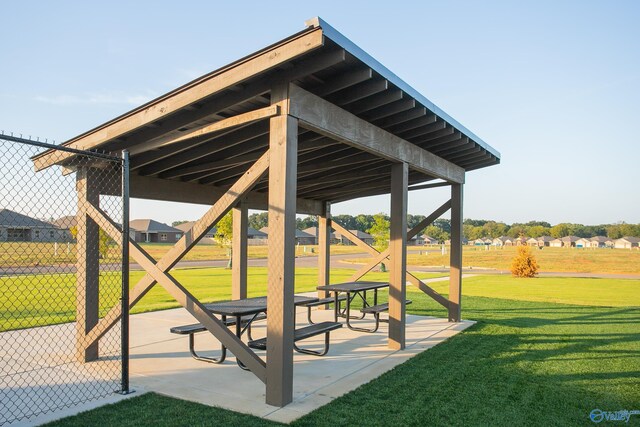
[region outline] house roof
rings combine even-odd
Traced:
[[[59,228],[64,229],[68,229],[76,226],[76,222],[77,220],[75,214],[74,216],[68,215],[70,216],[64,216],[57,219],[51,222],[54,225]]]
[[[249,237],[267,237],[267,234],[259,230],[257,230],[251,227],[248,227],[247,233]]]
[[[314,238],[317,236],[308,233],[304,231],[297,229],[295,231],[295,238]],[[268,235],[268,227],[264,227],[258,230],[266,235]]]
[[[436,241],[438,240],[428,235],[424,234],[422,236],[423,241],[424,240],[432,241]]]
[[[127,148],[131,153],[131,196],[206,204],[207,196],[226,189],[251,166],[268,145],[269,120],[260,120],[164,146],[163,142],[177,138],[189,131],[271,105],[271,85],[285,79],[306,91],[405,141],[445,160],[450,167],[467,171],[498,164],[501,154],[323,20],[315,18],[300,32],[195,80],[65,142],[64,146],[113,152]],[[374,151],[346,145],[329,135],[322,135],[301,126],[298,137],[299,144],[297,197],[303,201],[342,201],[370,195],[389,193],[391,160],[377,155]],[[36,170],[63,163],[70,153],[54,159],[52,150],[33,157]],[[409,185],[435,180],[436,176],[411,169],[409,176]],[[265,175],[250,194],[253,200],[265,200],[268,187]]]
[[[186,233],[187,232],[194,226],[195,222],[196,221],[189,221],[175,226],[174,228]],[[213,226],[208,232],[207,234],[215,234],[216,230],[216,226]]]
[[[603,243],[610,241],[612,241],[614,240],[605,236],[594,236],[589,240],[598,242]]]
[[[53,224],[7,209],[0,209],[0,226],[8,228],[58,228]]]
[[[616,240],[617,241],[623,240],[632,243],[640,243],[640,239],[639,237],[629,236],[625,236],[621,238]]]
[[[177,228],[175,228],[163,223],[161,223],[152,219],[136,219],[130,221],[130,229],[132,229],[141,232],[176,232],[180,233],[184,231]]]
[[[541,236],[535,239],[538,241],[549,242],[556,240],[551,236]]]
[[[312,235],[318,237],[319,235],[318,227],[309,227],[303,230],[303,231]],[[330,238],[336,238],[336,236],[334,232],[330,232]]]
[[[571,235],[572,236],[566,236],[561,238],[560,240],[564,242],[575,242],[581,239],[580,237]]]

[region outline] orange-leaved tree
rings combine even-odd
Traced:
[[[530,278],[535,277],[539,271],[539,266],[529,246],[523,245],[517,247],[517,253],[512,262],[511,271],[514,277]]]

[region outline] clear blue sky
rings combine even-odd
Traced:
[[[502,165],[468,173],[465,191],[465,217],[521,222],[535,219],[590,224],[622,221],[640,223],[640,24],[640,2],[634,1],[430,2],[327,1],[323,2],[257,2],[169,1],[47,2],[4,2],[0,7],[4,22],[0,28],[0,129],[64,141],[173,88],[302,29],[305,19],[320,16],[503,154]],[[195,219],[205,208],[137,202],[133,206],[132,217],[151,217],[168,222],[179,219]],[[388,197],[378,197],[335,205],[334,214],[388,212]],[[410,193],[410,213],[427,214],[447,198],[445,191],[432,190]]]

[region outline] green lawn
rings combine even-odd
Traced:
[[[419,355],[369,383],[296,421],[295,426],[403,425],[482,426],[543,425],[590,425],[589,412],[597,408],[610,411],[640,409],[640,310],[638,302],[638,281],[610,281],[603,279],[539,279],[519,280],[506,277],[487,276],[467,279],[464,286],[463,318],[478,320],[476,326]],[[115,405],[105,407],[56,422],[54,426],[118,425],[127,426],[150,425],[157,426],[276,425],[254,417],[151,394],[147,394]],[[409,288],[409,297],[415,302],[407,308],[411,314],[446,316],[445,310],[420,292]],[[640,425],[640,416],[633,416],[628,425]],[[611,294],[608,300],[613,307],[604,307],[602,297]],[[433,284],[444,293],[447,284]],[[549,302],[549,298],[561,299],[565,304]]]
[[[75,319],[75,275],[68,274],[58,275],[33,275],[6,277],[0,277],[0,331],[47,325],[72,321]],[[203,302],[226,300],[231,298],[231,271],[223,268],[187,268],[172,270],[172,274]],[[102,273],[100,280],[100,310],[101,316],[118,302],[120,294],[120,273]],[[157,285],[133,308],[132,313],[136,313],[178,307],[179,305],[161,286]],[[249,296],[260,296],[266,294],[266,267],[255,267],[248,270],[248,284]],[[317,270],[312,268],[297,268],[296,273],[296,292],[314,291],[317,284]],[[345,281],[353,274],[353,270],[341,269],[333,269],[331,276],[333,282]],[[388,281],[388,273],[373,272],[365,276],[367,280]],[[133,271],[130,276],[131,288],[143,275],[143,271]],[[418,277],[424,278],[441,277],[441,273],[419,273]]]

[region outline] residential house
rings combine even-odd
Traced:
[[[614,247],[614,240],[604,236],[595,236],[590,239],[590,242],[588,246],[592,248],[604,248],[608,247],[609,248]]]
[[[139,242],[168,243],[175,243],[181,238],[184,233],[182,229],[175,228],[166,224],[150,219],[138,219],[130,221],[130,234],[134,241]]]
[[[421,235],[423,242],[424,240],[424,245],[436,245],[440,242],[438,240],[434,238],[427,235]]]
[[[552,247],[561,247],[563,246],[563,242],[561,239],[557,238],[552,240],[551,239],[549,246]]]
[[[492,241],[492,245],[495,246],[505,246],[505,242],[510,239],[508,236],[499,236],[501,237],[494,238]]]
[[[478,246],[482,246],[491,245],[493,241],[492,239],[483,238],[479,238],[474,240],[473,241],[473,245]]]
[[[580,248],[586,248],[590,246],[591,240],[588,238],[579,238],[575,243],[575,247]]]
[[[565,236],[560,239],[562,242],[562,247],[576,247],[576,241],[577,243],[579,239],[580,241],[580,237],[574,236]]]
[[[421,235],[415,234],[411,239],[407,239],[407,245],[410,246],[424,245],[424,241]],[[410,231],[410,229],[406,230],[409,231]]]
[[[261,231],[255,229],[251,227],[248,227],[247,234],[248,239],[251,240],[267,240],[268,237],[267,234]]]
[[[195,222],[196,221],[189,221],[175,226],[174,228],[180,230],[183,234],[188,232],[194,226]],[[214,238],[216,232],[216,228],[214,225],[212,228],[208,230],[204,237],[207,238]]]
[[[68,230],[62,230],[53,224],[7,209],[0,209],[0,241],[29,242],[62,242],[69,241],[70,236]]]
[[[640,238],[631,236],[626,236],[621,238],[614,241],[614,247],[616,248],[623,249],[627,249],[638,248],[640,245]]]
[[[305,232],[316,237],[316,241],[319,241],[319,231],[318,227],[310,227],[303,230]],[[330,232],[329,236],[330,244],[335,244],[339,243],[339,240],[334,232]]]
[[[313,245],[317,244],[316,236],[298,229],[295,229],[295,240],[297,245]],[[268,236],[268,227],[264,227],[258,230]]]
[[[550,242],[554,240],[554,238],[550,236],[541,236],[537,238],[536,238],[538,242],[538,246],[541,247],[548,247],[550,246]]]
[[[365,232],[358,230],[348,230],[361,240],[369,245],[373,245],[374,240],[373,236]],[[344,245],[353,245],[347,238],[343,236],[338,232],[336,230],[335,235],[339,242]]]

